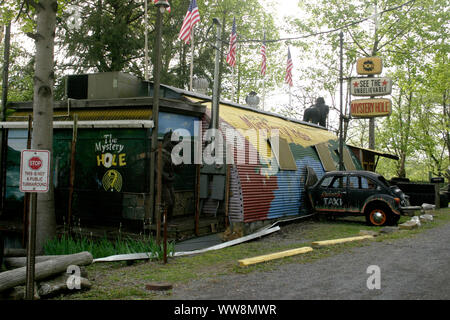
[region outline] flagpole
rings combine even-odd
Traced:
[[[232,67],[232,98],[232,102],[234,102],[236,89],[235,86],[235,67]]]
[[[195,26],[192,27],[191,38],[191,54],[190,71],[190,83],[189,90],[192,91],[193,91],[193,73],[194,55],[194,40]]]
[[[291,87],[289,84],[289,106],[292,107],[292,98],[291,91]]]
[[[267,68],[267,49],[265,41],[266,40],[265,27],[265,17],[264,15],[263,28],[264,41],[263,43],[265,52],[264,55],[265,55],[264,60],[265,67],[264,65],[265,70],[263,75],[262,73],[263,86],[262,105],[262,110],[265,111],[265,96],[266,92],[265,87],[265,76]]]

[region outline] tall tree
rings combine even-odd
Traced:
[[[54,0],[18,0],[9,4],[10,13],[9,19],[15,15],[22,17],[23,28],[27,31],[28,36],[34,39],[36,48],[34,69],[33,120],[32,149],[36,149],[52,151],[53,137],[53,95],[54,73],[54,40],[55,34],[56,16],[58,9],[58,2]],[[54,206],[53,177],[52,172],[53,164],[50,165],[50,181],[49,192],[38,194],[37,199],[37,218],[36,247],[37,253],[42,253],[45,242],[56,235],[56,224]]]
[[[292,25],[305,34],[315,34],[312,41],[301,43],[307,51],[312,49],[320,62],[308,69],[315,79],[320,79],[323,89],[332,88],[332,92],[337,92],[335,84],[339,81],[333,66],[337,66],[337,30],[343,30],[345,34],[344,48],[346,67],[344,77],[352,76],[355,59],[359,57],[378,55],[384,60],[384,74],[392,76],[394,84],[393,101],[393,112],[390,118],[377,119],[377,145],[399,155],[400,159],[394,175],[405,176],[407,159],[413,155],[418,148],[413,144],[417,130],[417,108],[421,108],[419,91],[424,78],[424,66],[433,65],[433,56],[443,48],[437,49],[436,45],[441,42],[443,35],[448,33],[446,6],[444,0],[381,0],[348,2],[341,0],[305,1],[304,8],[310,14],[310,19],[294,20]],[[353,132],[364,132],[360,126],[354,127],[362,121],[351,120]],[[353,141],[357,143],[360,139],[352,133],[348,135],[355,138]],[[318,76],[325,73],[325,77]]]
[[[76,0],[70,2],[70,7],[64,12],[63,18],[58,25],[58,44],[67,52],[67,56],[60,65],[75,72],[85,72],[90,71],[101,72],[116,71],[141,72],[136,60],[143,57],[143,32],[142,18],[144,13],[142,1],[126,0],[122,1],[112,0],[92,0],[84,1]]]

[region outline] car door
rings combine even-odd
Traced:
[[[316,197],[316,210],[320,211],[333,212],[346,212],[348,207],[347,202],[347,176],[344,174],[340,174],[338,175],[332,176],[327,180],[323,180],[318,190],[320,192]]]
[[[379,188],[377,182],[368,177],[357,175],[350,175],[348,179],[348,210],[351,212],[361,212],[367,199],[372,196],[379,193]]]

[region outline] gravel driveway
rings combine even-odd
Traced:
[[[189,300],[194,299],[213,299],[240,300],[253,299],[260,300],[283,299],[287,300],[300,299],[450,299],[450,222],[419,234],[412,238],[370,243],[363,247],[354,248],[344,253],[321,259],[315,262],[303,264],[285,264],[273,271],[267,272],[253,272],[249,274],[238,274],[223,276],[211,279],[196,280],[184,285],[176,286],[172,292],[171,299]],[[380,268],[380,289],[369,290],[366,283],[371,274],[367,273],[367,268],[373,264]]]

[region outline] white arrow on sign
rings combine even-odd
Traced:
[[[392,90],[392,79],[385,77],[381,78],[358,78],[352,79],[351,84],[351,95],[356,96],[380,96],[387,95],[391,94]]]

